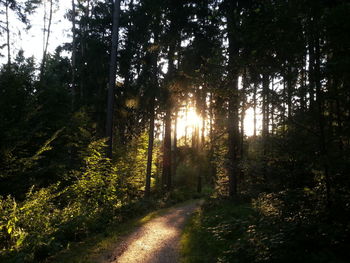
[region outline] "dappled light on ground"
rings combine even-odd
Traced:
[[[119,263],[136,263],[140,262],[145,263],[174,263],[179,261],[179,244],[182,230],[186,220],[196,208],[196,203],[192,203],[187,205],[169,210],[166,214],[152,220],[148,223],[138,229],[120,244],[115,252],[112,261],[108,262]]]

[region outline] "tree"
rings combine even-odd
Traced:
[[[117,52],[119,36],[119,20],[120,4],[120,0],[114,0],[113,18],[112,39],[111,59],[110,64],[109,75],[107,105],[106,131],[106,136],[108,139],[108,143],[107,156],[112,159],[113,137],[113,120],[114,98],[114,92],[116,79],[117,61]]]
[[[239,59],[240,50],[239,35],[239,28],[241,7],[239,1],[226,1],[227,9],[227,25],[229,45],[228,50],[229,54],[228,67],[228,83],[227,81],[229,98],[228,107],[228,165],[229,187],[229,196],[237,196],[237,183],[239,171],[238,164],[240,157],[239,113],[239,94],[238,81],[240,66],[237,62]]]

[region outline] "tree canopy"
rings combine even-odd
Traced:
[[[72,42],[59,45],[52,54],[46,49],[50,39],[53,1],[28,1],[0,0],[0,36],[5,42],[0,44],[0,55],[4,58],[0,71],[0,259],[39,262],[67,246],[70,241],[82,239],[116,218],[126,218],[127,208],[139,202],[178,199],[207,194],[218,197],[255,200],[261,211],[272,214],[277,211],[274,220],[285,223],[281,229],[292,223],[293,229],[301,229],[300,235],[293,236],[295,243],[301,236],[315,243],[318,250],[327,249],[327,259],[320,261],[321,256],[307,262],[345,262],[348,252],[344,251],[349,241],[350,151],[350,19],[350,4],[346,1],[301,0],[182,0],[124,0],[120,1],[74,0],[66,17],[71,23]],[[31,57],[25,57],[22,50],[13,55],[9,13],[29,27],[32,14],[42,3],[49,9],[43,21],[43,59],[38,63]],[[286,258],[271,257],[265,261],[261,256],[245,262],[289,262]],[[282,243],[271,248],[282,251]],[[321,229],[319,233],[312,233],[312,227]]]

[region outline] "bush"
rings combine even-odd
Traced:
[[[124,180],[129,177],[122,178],[116,167],[111,164],[110,160],[104,157],[105,141],[99,140],[91,143],[81,154],[85,164],[79,170],[71,172],[63,186],[59,183],[46,188],[36,189],[32,188],[26,196],[25,200],[18,203],[13,197],[0,198],[0,241],[2,245],[0,259],[6,262],[32,262],[41,260],[63,248],[71,241],[75,241],[85,237],[90,233],[105,228],[108,223],[116,219],[126,218],[134,213],[147,207],[139,204],[135,199],[127,195],[130,189],[126,188],[133,183]]]

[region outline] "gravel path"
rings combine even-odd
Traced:
[[[179,244],[183,228],[186,221],[198,206],[199,202],[197,201],[186,205],[169,209],[166,213],[154,219],[137,229],[129,236],[120,243],[114,253],[113,259],[107,262],[120,263],[177,263],[179,259]]]

